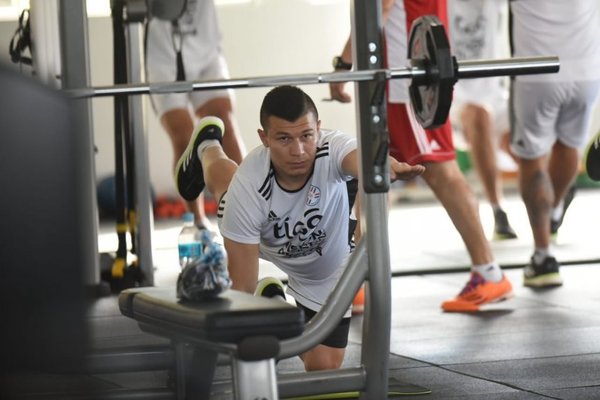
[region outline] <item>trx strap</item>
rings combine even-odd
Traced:
[[[179,26],[178,20],[172,20],[172,36],[173,46],[176,53],[176,62],[177,70],[176,81],[186,81],[186,79],[183,61],[182,53],[183,39],[183,35]]]

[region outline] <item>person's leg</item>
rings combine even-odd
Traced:
[[[462,312],[479,311],[482,305],[503,300],[512,297],[512,286],[493,257],[490,246],[483,231],[479,216],[477,199],[469,187],[456,162],[452,160],[443,162],[426,164],[426,172],[422,175],[444,207],[462,238],[465,244],[472,263],[470,279],[459,295],[442,303],[442,310],[449,312]]]
[[[165,112],[161,115],[160,120],[161,124],[166,132],[171,142],[173,151],[173,169],[185,150],[188,144],[194,128],[194,122],[187,108],[176,108]],[[201,196],[193,201],[186,201],[186,206],[188,210],[194,214],[196,223],[203,226],[209,225],[204,209],[203,197]]]
[[[577,176],[579,168],[579,153],[577,149],[565,145],[558,140],[554,145],[548,163],[548,170],[554,193],[554,199],[551,212],[551,233],[555,234],[562,223],[565,212],[574,197],[575,189],[575,180]]]
[[[331,334],[322,341],[322,343],[307,351],[301,354],[300,357],[303,360],[306,371],[310,371],[332,369],[337,369],[341,367],[344,357],[347,345],[350,323],[350,318],[343,318]],[[317,313],[301,304],[296,302],[297,306],[303,310],[306,322],[310,321]]]
[[[481,226],[477,200],[461,172],[456,162],[452,160],[443,162],[425,163],[426,169],[422,176],[440,201],[460,234],[466,246],[472,262],[476,266],[493,262],[493,256],[489,244]]]
[[[554,191],[550,176],[546,171],[547,165],[547,157],[540,157],[532,159],[519,159],[519,186],[521,195],[527,211],[532,231],[535,248],[548,248],[550,245],[550,214],[554,200]]]
[[[431,130],[425,130],[416,123],[409,107],[403,104],[388,103],[388,125],[390,137],[390,152],[397,160],[424,164],[426,169],[422,176],[443,205],[466,245],[472,263],[470,280],[458,296],[442,303],[442,308],[446,311],[478,311],[481,305],[511,297],[512,287],[493,257],[490,246],[481,226],[477,199],[467,183],[454,158],[455,152],[452,140],[452,132],[449,121],[442,127]]]
[[[238,165],[226,155],[221,146],[212,146],[207,148],[202,152],[201,159],[204,175],[204,180],[206,184],[206,188],[214,195],[216,199],[220,199],[227,190],[235,172],[237,171]]]
[[[224,124],[223,149],[229,158],[239,164],[246,154],[246,150],[243,144],[237,122],[234,117],[233,111],[233,107],[231,99],[226,97],[218,97],[209,100],[196,109],[196,117],[201,118],[207,116],[215,116],[221,119]]]
[[[467,103],[462,108],[460,115],[462,130],[471,147],[471,156],[477,173],[483,186],[486,196],[493,210],[495,222],[494,233],[495,237],[499,239],[504,239],[517,238],[516,234],[508,222],[508,218],[501,206],[502,194],[502,178],[497,163],[494,129],[492,116],[486,107],[472,103]]]
[[[496,206],[500,204],[501,193],[500,176],[496,161],[496,149],[493,142],[492,121],[490,113],[482,106],[474,104],[465,104],[460,115],[462,129],[471,147],[471,154],[475,168],[483,185],[484,190],[489,201],[492,206]]]
[[[551,235],[550,231],[552,206],[555,196],[552,182],[547,170],[547,156],[530,159],[519,159],[519,185],[522,198],[526,208],[533,236],[535,249],[529,264],[524,269],[524,285],[534,287],[557,286],[562,284],[562,280],[559,274],[559,264],[551,252]]]
[[[205,187],[218,199],[226,192],[238,165],[225,154],[221,144],[224,126],[223,122],[217,117],[206,117],[200,120],[190,140],[188,145],[179,159],[176,166],[176,179],[179,192],[186,200],[191,201],[198,197]]]
[[[306,371],[310,371],[332,369],[339,369],[343,361],[345,353],[345,348],[335,348],[320,344],[299,356],[303,360]]]

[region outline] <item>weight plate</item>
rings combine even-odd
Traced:
[[[422,126],[427,129],[435,128],[444,124],[448,117],[452,99],[453,87],[456,80],[456,62],[451,53],[448,39],[443,25],[436,16],[428,15],[416,19],[411,28],[408,45],[408,57],[413,67],[423,68],[426,72],[424,77],[413,78],[409,91],[412,106],[417,119]]]

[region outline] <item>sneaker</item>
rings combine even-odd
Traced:
[[[504,274],[501,281],[497,282],[486,281],[480,274],[472,271],[470,279],[460,293],[455,298],[443,302],[442,309],[446,312],[473,312],[480,311],[480,307],[487,304],[505,300],[513,296],[512,287],[511,283]]]
[[[534,261],[532,256],[530,264],[525,267],[523,272],[524,276],[524,285],[530,287],[534,287],[538,288],[543,287],[560,286],[563,282],[559,272],[560,265],[555,258],[551,256],[547,256],[542,263],[538,265]]]
[[[505,239],[514,239],[518,237],[515,232],[509,223],[507,215],[502,209],[498,209],[494,211],[494,218],[495,222],[494,235],[495,238],[500,240]]]
[[[354,298],[352,305],[352,314],[355,315],[363,314],[364,312],[364,286],[361,286]]]
[[[257,282],[257,286],[254,293],[255,296],[260,296],[264,297],[273,298],[279,297],[285,301],[286,301],[286,298],[284,289],[284,285],[281,280],[273,277],[267,277],[262,279]]]
[[[186,201],[194,201],[200,194],[205,186],[203,174],[202,165],[197,155],[197,149],[201,142],[208,139],[215,139],[222,143],[222,138],[224,127],[223,121],[216,117],[203,117],[194,132],[186,149],[176,164],[175,173],[175,181],[180,194]]]
[[[600,130],[589,144],[584,153],[583,160],[585,167],[587,173],[590,178],[595,181],[600,181]]]
[[[558,220],[551,219],[551,235],[556,236],[558,229],[562,225],[567,209],[571,203],[575,195],[576,188],[573,184],[569,189],[565,196],[563,203],[563,210],[561,218]]]

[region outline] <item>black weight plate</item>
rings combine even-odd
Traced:
[[[408,45],[408,56],[412,66],[425,69],[426,73],[424,77],[413,78],[409,91],[412,106],[417,119],[422,126],[427,129],[435,128],[444,124],[448,117],[452,98],[453,86],[456,81],[455,61],[451,53],[448,39],[443,25],[436,16],[428,15],[416,19],[412,25]]]

